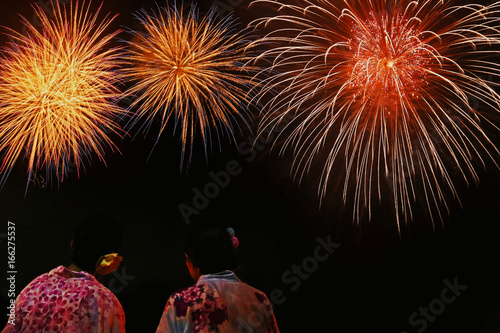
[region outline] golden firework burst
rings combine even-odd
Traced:
[[[149,129],[154,119],[158,119],[160,123],[159,138],[169,120],[174,118],[176,126],[180,126],[182,147],[181,168],[185,158],[185,153],[188,149],[188,163],[191,157],[195,134],[198,130],[205,145],[205,155],[213,139],[220,143],[221,135],[226,135],[234,141],[235,130],[240,126],[238,120],[247,125],[248,114],[246,110],[249,99],[247,95],[251,81],[247,73],[252,67],[243,67],[248,58],[247,53],[248,42],[246,33],[235,33],[235,21],[228,16],[217,22],[217,12],[213,8],[200,20],[197,8],[193,5],[188,11],[171,7],[159,8],[158,13],[149,14],[144,10],[136,15],[143,31],[131,31],[133,37],[130,43],[130,53],[126,58],[132,65],[124,70],[124,75],[134,83],[127,91],[127,95],[136,96],[130,108],[138,108],[129,125],[133,128],[139,121],[143,122],[142,128]]]
[[[126,111],[114,103],[121,94],[116,86],[118,79],[115,70],[119,64],[119,49],[108,46],[119,31],[105,34],[113,19],[107,16],[101,21],[97,19],[101,6],[94,14],[90,14],[91,3],[72,3],[66,7],[53,0],[53,15],[49,15],[39,5],[34,5],[34,10],[43,27],[40,32],[25,18],[23,22],[27,29],[25,36],[10,29],[9,34],[12,41],[5,49],[2,55],[2,66],[0,70],[0,95],[2,99],[0,106],[0,150],[4,153],[0,170],[2,175],[1,182],[4,183],[14,165],[22,156],[27,159],[30,178],[36,175],[37,171],[45,168],[48,180],[54,176],[58,181],[62,181],[69,164],[75,165],[79,173],[82,166],[94,153],[103,162],[106,148],[116,149],[108,134],[122,132],[114,120],[117,115],[123,115]]]

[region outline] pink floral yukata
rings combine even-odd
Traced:
[[[195,285],[175,293],[168,300],[158,327],[156,333],[175,332],[185,333],[190,332],[200,333],[205,332],[240,332],[244,333],[279,332],[270,302],[264,293],[242,282],[230,271],[225,271],[220,273],[201,276]]]
[[[115,295],[95,279],[91,274],[84,272],[75,272],[60,266],[42,275],[33,280],[18,296],[15,305],[16,307],[14,325],[8,323],[1,333],[28,332],[52,332],[83,333],[87,332],[98,333],[106,333],[125,332],[125,316],[121,305]]]

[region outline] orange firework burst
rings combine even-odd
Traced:
[[[130,107],[138,106],[138,110],[130,123],[133,127],[143,117],[148,129],[155,118],[161,120],[160,136],[170,118],[174,118],[176,125],[180,123],[182,148],[181,167],[183,163],[186,146],[189,145],[189,161],[191,157],[195,132],[199,130],[205,146],[205,155],[212,139],[211,131],[215,130],[218,141],[224,132],[233,140],[237,118],[246,122],[247,87],[251,82],[246,73],[251,67],[243,68],[244,62],[248,61],[246,34],[237,34],[233,32],[235,23],[229,16],[216,23],[217,15],[215,9],[210,10],[204,18],[199,21],[197,10],[193,5],[187,15],[182,8],[178,10],[174,7],[160,9],[158,14],[148,15],[144,10],[136,16],[145,32],[132,31],[133,38],[127,59],[134,65],[124,70],[125,76],[135,83],[126,93],[137,97]]]
[[[442,221],[442,211],[449,211],[446,192],[457,198],[457,191],[453,181],[457,176],[467,183],[479,181],[475,166],[485,164],[485,158],[495,163],[499,151],[485,133],[485,126],[493,127],[489,117],[498,113],[500,97],[492,87],[500,72],[500,66],[486,58],[498,52],[490,47],[500,43],[499,24],[500,2],[487,6],[474,5],[452,6],[447,1],[429,0],[416,1],[404,0],[345,1],[343,9],[325,0],[303,1],[304,5],[294,5],[268,0],[259,0],[253,2],[277,5],[281,14],[255,21],[255,27],[272,27],[275,21],[281,25],[257,42],[274,45],[257,58],[271,61],[270,75],[263,84],[259,98],[267,100],[261,128],[268,129],[276,126],[291,114],[295,117],[282,134],[286,139],[282,149],[293,146],[296,176],[304,177],[319,153],[328,150],[319,186],[319,196],[323,198],[334,173],[346,174],[343,187],[343,201],[351,197],[354,203],[353,219],[359,222],[361,211],[367,207],[370,217],[373,197],[381,200],[386,188],[391,191],[399,230],[401,215],[405,221],[412,218],[412,205],[417,200],[424,200],[431,217],[437,214]],[[480,104],[488,109],[487,114],[478,110]]]
[[[26,20],[22,21],[27,28],[27,36],[11,31],[10,36],[13,41],[3,52],[0,74],[0,148],[4,153],[0,169],[2,184],[22,154],[28,160],[28,170],[30,177],[36,175],[38,169],[45,168],[49,179],[54,173],[57,180],[62,181],[69,165],[74,163],[79,173],[84,160],[90,160],[91,154],[96,153],[99,159],[103,160],[105,147],[116,148],[107,133],[120,131],[113,119],[118,115],[126,112],[113,102],[120,94],[116,87],[117,77],[113,70],[118,64],[118,50],[114,48],[103,50],[117,33],[104,34],[113,19],[107,17],[101,22],[97,21],[100,9],[93,15],[89,14],[90,3],[77,4],[69,6],[69,12],[56,1],[52,1],[53,19],[38,5],[34,6],[35,12],[43,27],[41,33]]]

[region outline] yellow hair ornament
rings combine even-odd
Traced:
[[[123,257],[119,256],[118,253],[112,253],[110,254],[104,255],[100,257],[97,261],[96,266],[96,273],[102,275],[104,275],[112,273],[112,272],[117,270],[120,264],[120,263],[123,259]]]

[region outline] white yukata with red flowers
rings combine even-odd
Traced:
[[[279,332],[270,302],[264,293],[242,282],[230,270],[215,274],[202,275],[195,285],[172,294],[167,302],[156,333],[177,332],[185,333],[190,332],[198,333],[209,332],[235,332],[250,333]]]
[[[60,266],[36,278],[26,286],[16,299],[14,326],[8,322],[2,333],[12,333],[16,332],[31,333],[47,332],[84,333],[88,332],[97,333],[118,333],[125,332],[125,316],[121,305],[116,297],[112,292],[97,281],[95,277],[86,272],[75,272],[64,267]]]

